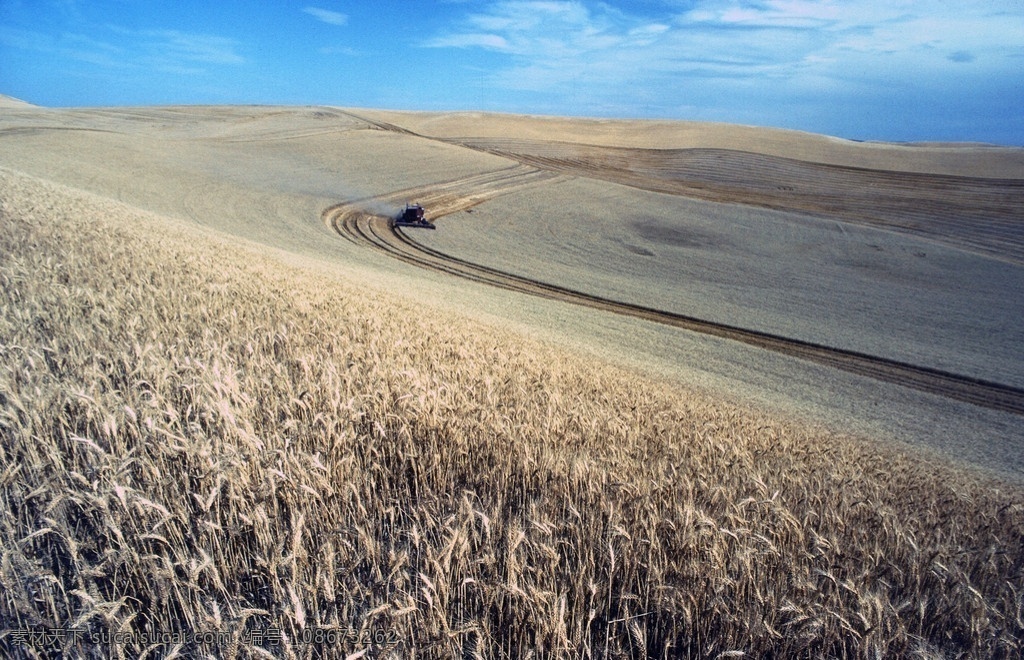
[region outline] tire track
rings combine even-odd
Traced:
[[[406,202],[416,201],[428,209],[430,218],[437,218],[467,209],[504,194],[534,185],[568,179],[568,176],[519,164],[500,169],[445,182],[399,190],[386,195],[360,199],[330,207],[322,213],[324,221],[344,237],[351,239],[359,233],[348,230],[356,218],[380,218],[388,222]],[[360,244],[365,242],[361,236],[355,241]]]
[[[323,221],[344,238],[357,245],[366,246],[412,265],[505,289],[654,322],[690,331],[734,341],[851,373],[1003,412],[1024,415],[1024,389],[922,366],[738,327],[602,297],[502,271],[448,255],[420,244],[392,224],[391,216],[381,205],[396,206],[408,199],[415,199],[425,206],[433,219],[467,208],[524,186],[556,181],[559,177],[551,172],[520,165],[433,186],[408,189],[383,196],[339,204],[324,210]]]

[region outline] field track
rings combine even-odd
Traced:
[[[878,357],[718,323],[598,296],[494,269],[445,254],[422,245],[391,223],[390,210],[409,200],[416,200],[428,208],[432,219],[469,208],[486,200],[526,186],[554,180],[558,175],[549,171],[521,165],[436,185],[400,191],[381,197],[342,203],[324,210],[323,221],[340,235],[355,244],[369,247],[416,266],[511,290],[629,316],[735,341],[864,376],[996,410],[1024,415],[1024,389]]]

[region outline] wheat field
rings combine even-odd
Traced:
[[[1024,493],[1019,486],[926,455],[789,423],[560,349],[516,332],[421,306],[281,261],[273,251],[128,205],[7,170],[0,170],[0,583],[0,648],[6,657],[727,658],[1019,657],[1024,646]],[[59,640],[39,641],[26,632],[64,631]]]

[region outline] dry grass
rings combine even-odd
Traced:
[[[0,647],[6,656],[31,657],[57,651],[17,644],[13,630],[60,628],[136,635],[120,645],[82,640],[64,650],[71,657],[514,657],[1019,657],[1024,646],[1024,497],[1020,489],[864,442],[796,429],[469,321],[443,317],[340,281],[288,267],[223,239],[107,201],[0,170],[0,630]],[[304,630],[327,629],[394,630],[396,644],[302,644]],[[229,631],[217,644],[143,645],[140,633]],[[255,642],[247,631],[280,628],[284,643]]]

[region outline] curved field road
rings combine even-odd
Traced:
[[[428,208],[432,219],[472,207],[482,202],[523,187],[556,179],[561,175],[555,172],[520,165],[439,184],[399,191],[382,196],[338,204],[323,211],[323,221],[340,235],[353,243],[369,247],[416,266],[511,290],[642,319],[712,336],[728,339],[860,375],[1000,411],[1024,415],[1024,389],[935,369],[719,323],[589,294],[470,262],[421,245],[391,222],[391,211],[407,201],[416,201]]]

